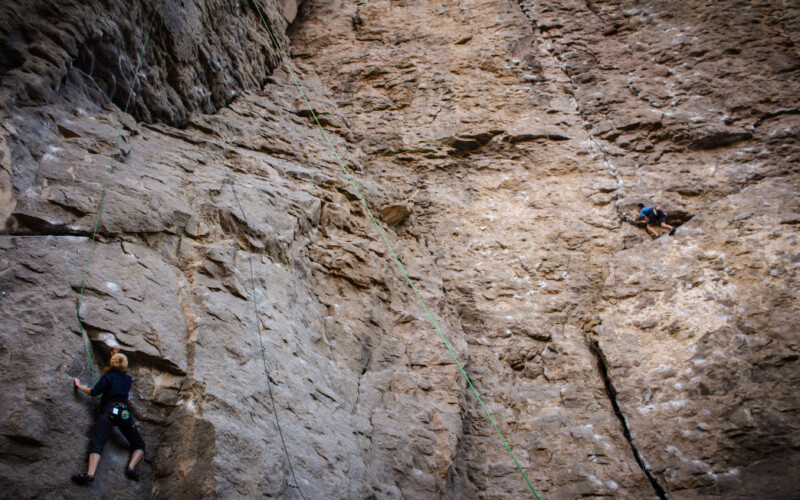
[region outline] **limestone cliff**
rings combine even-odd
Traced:
[[[687,2],[507,0],[262,0],[258,5],[330,138],[393,246],[542,498],[793,498],[800,457],[798,238],[800,171],[800,8],[786,1]],[[249,0],[64,2],[11,0],[0,6],[0,326],[0,489],[7,498],[196,498],[281,497],[332,498],[527,498],[531,493],[461,376],[329,149]],[[88,399],[71,389],[71,377],[90,378],[75,310],[107,170],[108,183],[81,311],[98,365],[115,343],[129,355],[135,380],[132,404],[148,447],[139,484],[124,479],[125,443],[108,443],[95,483],[87,490],[69,484],[69,475],[82,469],[94,419]],[[638,202],[662,204],[677,232],[652,241],[633,215]],[[283,433],[298,483],[291,478],[275,421],[262,360],[259,331]]]

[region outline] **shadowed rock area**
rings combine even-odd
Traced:
[[[11,2],[0,5],[0,174],[0,489],[8,498],[301,498],[529,498],[531,492],[441,341],[315,122],[320,124],[541,498],[793,498],[800,459],[800,332],[798,225],[800,218],[800,8],[790,2],[728,1],[717,2],[462,0],[262,0],[257,10],[251,1]],[[72,376],[91,382],[76,312],[87,329],[97,369],[106,362],[111,345],[119,345],[131,361],[131,406],[147,445],[140,483],[123,476],[129,452],[121,435],[111,438],[91,487],[75,486],[68,477],[85,469],[87,444],[96,418],[89,398],[72,390]],[[677,232],[652,240],[635,215],[637,202],[662,205]],[[103,205],[80,312],[76,310],[101,197]],[[290,76],[262,23],[259,9],[294,72]],[[277,412],[297,484],[290,472],[273,412]],[[295,77],[315,110],[313,117],[293,82]]]

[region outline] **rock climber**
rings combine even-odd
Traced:
[[[133,449],[131,457],[125,471],[126,476],[135,481],[139,481],[139,474],[135,471],[135,467],[144,455],[145,444],[137,428],[131,415],[127,401],[132,384],[132,378],[125,373],[128,366],[127,357],[119,352],[119,347],[115,346],[111,351],[112,355],[103,375],[92,389],[82,386],[78,378],[74,378],[74,384],[77,389],[92,397],[101,395],[100,409],[101,413],[91,439],[89,450],[88,469],[86,473],[71,476],[73,481],[82,485],[87,485],[92,482],[105,444],[109,438],[114,426],[118,427]]]
[[[642,203],[638,203],[638,207],[640,216],[645,218],[646,222],[646,230],[653,235],[654,239],[662,235],[653,228],[657,227],[668,229],[669,234],[673,234],[675,230],[674,227],[666,223],[666,214],[660,206],[646,206]]]

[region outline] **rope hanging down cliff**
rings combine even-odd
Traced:
[[[79,296],[76,307],[76,317],[83,341],[85,353],[92,378],[92,384],[96,383],[97,379],[92,358],[89,338],[81,320],[81,310],[90,264],[92,257],[104,202],[116,153],[112,153],[106,173],[103,185],[96,218],[94,224],[87,261],[83,273]],[[132,98],[134,88],[139,78],[139,72],[150,37],[154,21],[163,0],[159,0],[152,15],[138,61],[123,113],[127,114]],[[120,122],[112,150],[117,150],[123,126],[122,121]]]
[[[296,488],[304,500],[305,498],[297,480],[286,445],[279,420],[273,395],[272,386],[265,356],[265,350],[261,333],[257,299],[256,298],[256,285],[253,268],[251,248],[249,239],[245,237],[247,244],[247,253],[251,284],[251,292],[254,311],[254,317],[264,371],[273,413],[283,449],[294,484],[289,484],[290,487]],[[232,178],[228,178],[225,183],[229,183],[245,224],[247,232],[251,229],[247,218],[240,201]]]
[[[114,159],[117,153],[112,153],[106,172],[94,225],[86,264],[83,273],[79,295],[76,306],[76,316],[79,328],[81,332],[87,362],[92,378],[92,384],[96,384],[97,378],[91,353],[90,340],[81,320],[81,309],[90,267],[95,245],[105,197],[107,192]],[[250,268],[253,298],[262,359],[274,416],[288,466],[295,484],[289,486],[297,489],[303,499],[306,500],[298,484],[285,443],[277,413],[265,357],[263,343],[261,335],[255,296],[255,283],[248,240],[248,258],[250,262]],[[155,19],[163,0],[158,0],[149,23],[142,49],[139,55],[135,71],[123,113],[127,114],[133,95],[134,88],[139,78],[139,72],[150,37]],[[112,150],[117,150],[122,132],[122,120],[120,122]],[[236,201],[246,222],[247,220],[237,195],[232,181],[230,181]]]
[[[267,24],[263,14],[256,1],[251,0],[274,46],[278,53],[285,68],[291,77],[310,113],[322,133],[325,140],[332,151],[343,172],[348,179],[363,207],[375,226],[380,236],[429,319],[466,381],[507,450],[534,496],[539,500],[538,495],[483,401],[468,375],[433,317],[394,251],[385,234],[373,215],[365,199],[362,195],[349,172],[319,121],[313,108],[310,104],[285,56],[271,30]]]

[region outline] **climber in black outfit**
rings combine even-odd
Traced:
[[[132,480],[139,481],[139,475],[134,469],[144,454],[145,445],[130,413],[127,401],[129,392],[132,386],[132,378],[125,373],[128,365],[127,357],[119,352],[119,347],[114,347],[111,352],[112,356],[104,374],[92,389],[81,385],[78,378],[74,378],[74,385],[81,391],[92,397],[102,395],[100,405],[101,413],[92,437],[89,452],[88,471],[84,474],[73,475],[72,480],[81,485],[86,485],[92,482],[105,444],[110,436],[114,426],[117,426],[134,449],[125,472],[126,476]]]

